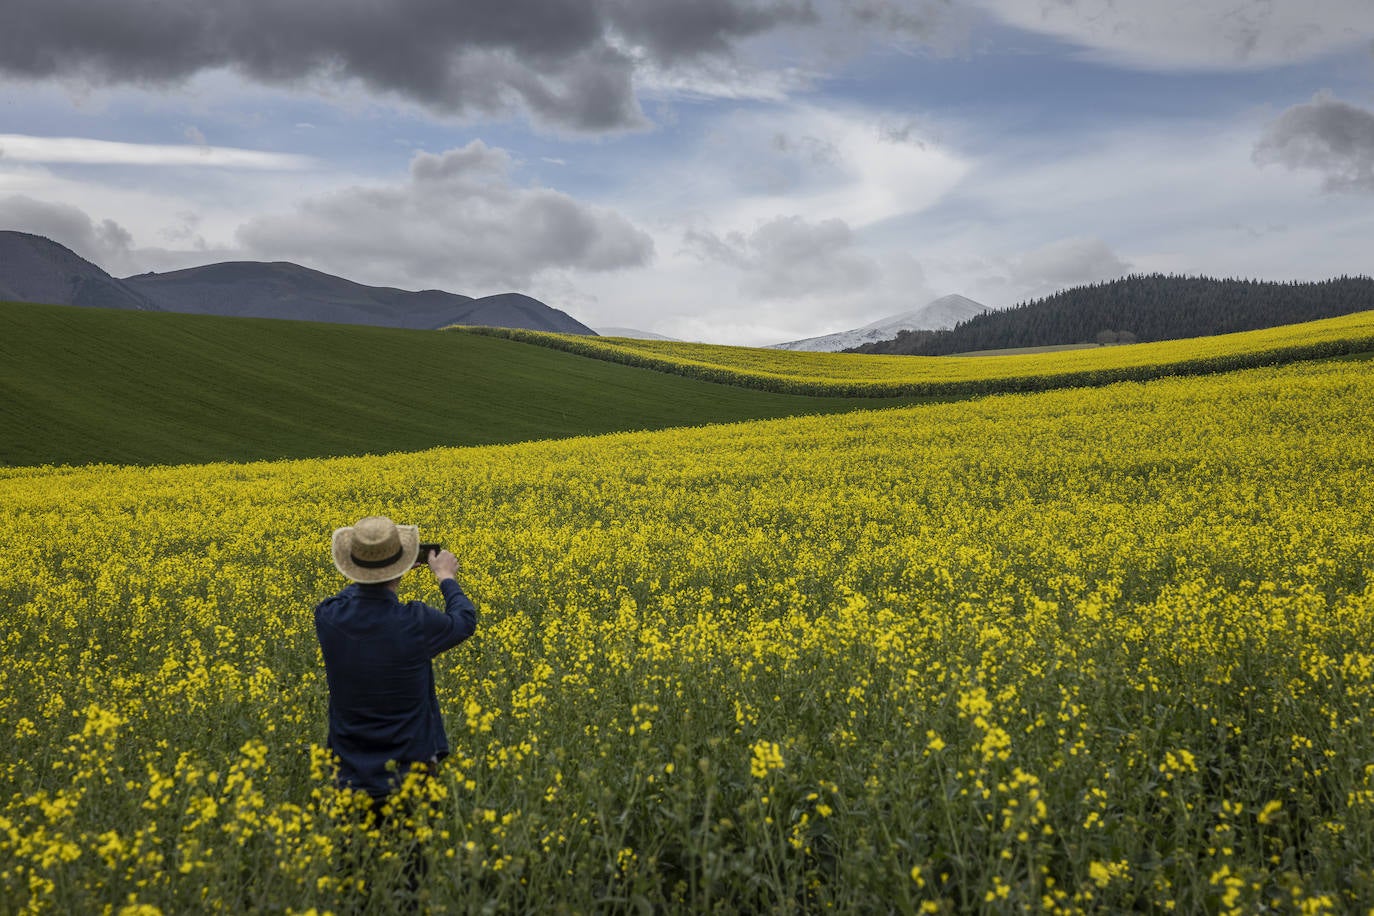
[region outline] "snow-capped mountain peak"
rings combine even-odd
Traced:
[[[859,328],[816,337],[776,344],[772,348],[818,352],[834,352],[851,348],[866,343],[894,339],[901,330],[936,330],[953,328],[957,324],[989,310],[986,306],[961,295],[951,294],[939,298],[916,310],[886,317]]]

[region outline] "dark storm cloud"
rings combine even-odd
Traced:
[[[634,71],[640,61],[662,69],[705,56],[728,54],[736,41],[786,23],[811,21],[815,15],[808,0],[470,0],[392,0],[386,4],[332,0],[241,0],[231,3],[167,3],[163,0],[8,0],[0,29],[0,74],[30,78],[61,78],[104,83],[173,84],[207,69],[229,68],[263,84],[292,85],[312,79],[356,80],[372,90],[402,96],[444,114],[495,114],[523,108],[547,122],[584,131],[632,127],[643,120],[634,91]]]
[[[413,159],[408,180],[396,185],[349,188],[309,200],[290,213],[253,219],[239,230],[238,240],[249,252],[274,259],[296,260],[324,270],[386,284],[434,284],[460,290],[525,288],[536,274],[553,269],[600,271],[643,265],[653,257],[653,239],[618,213],[586,204],[553,189],[516,186],[509,180],[510,158],[505,151],[477,142],[440,154],[420,153]]]
[[[619,0],[609,5],[612,19],[620,31],[632,42],[646,47],[659,62],[668,64],[702,54],[727,53],[734,38],[762,33],[782,24],[815,21],[816,13],[810,0],[776,0],[772,2],[744,3],[734,0]]]
[[[1279,163],[1293,170],[1311,170],[1322,174],[1325,188],[1330,191],[1374,191],[1374,113],[1337,100],[1328,93],[1320,93],[1311,102],[1294,106],[1282,113],[1267,129],[1255,146],[1253,159],[1260,164]]]

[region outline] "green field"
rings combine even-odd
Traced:
[[[479,445],[838,411],[872,406],[871,400],[783,395],[731,387],[476,335],[269,320],[0,303],[0,465],[109,463],[148,464],[388,453],[448,445]]]

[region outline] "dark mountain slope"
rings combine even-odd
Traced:
[[[518,293],[503,293],[471,300],[470,311],[458,323],[471,325],[497,326],[517,326],[508,324],[498,325],[492,319],[501,316],[523,317],[529,321],[562,321],[563,327],[550,327],[549,330],[575,334],[595,334],[595,332],[558,309],[554,309],[534,298]],[[533,327],[533,324],[521,324],[520,327]]]
[[[245,317],[266,317],[430,330],[452,324],[482,324],[592,335],[590,328],[528,296],[509,294],[479,300],[439,290],[407,291],[394,288],[368,286],[286,262],[227,262],[159,274],[142,274],[124,280],[167,311]]]
[[[125,278],[126,282],[168,311],[236,317],[259,317],[426,329],[450,324],[472,298],[438,291],[410,292],[397,289],[367,286],[287,262],[226,262],[158,274],[152,273]]]
[[[141,310],[156,310],[157,306],[146,297],[68,249],[43,237],[15,231],[0,231],[0,299]]]

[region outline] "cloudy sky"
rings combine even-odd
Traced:
[[[1374,4],[1367,0],[462,0],[264,0],[171,4],[158,0],[8,0],[0,44],[0,227],[48,235],[119,276],[234,259],[292,261],[370,284],[466,293],[527,292],[595,327],[635,327],[686,339],[762,345],[851,328],[955,292],[999,308],[1075,284],[1152,271],[1289,280],[1374,271]]]

